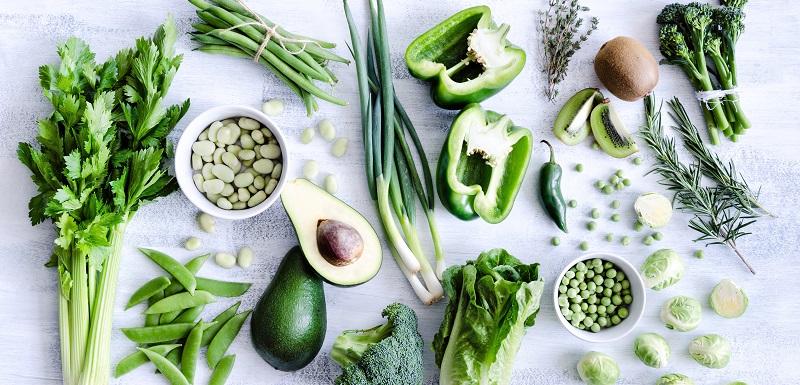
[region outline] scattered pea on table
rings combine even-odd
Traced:
[[[569,207],[574,208],[578,206],[577,201],[573,199],[568,202]]]

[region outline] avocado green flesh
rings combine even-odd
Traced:
[[[259,355],[275,369],[283,371],[294,371],[303,368],[315,358],[323,344],[327,326],[324,290],[322,281],[307,262],[300,247],[296,246],[287,253],[272,280],[253,311],[251,321],[251,334],[253,346]]]
[[[381,267],[382,259],[382,249],[378,236],[367,220],[355,210],[345,203],[305,179],[297,179],[287,183],[280,196],[285,209],[296,231],[300,245],[311,267],[326,281],[332,284],[343,286],[357,285],[366,282],[375,276]],[[317,244],[317,226],[320,219],[336,220],[347,224],[355,229],[362,237],[364,247],[360,258],[351,264],[340,266],[336,266],[328,262],[319,251]]]

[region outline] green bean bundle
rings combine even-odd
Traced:
[[[331,61],[349,64],[348,60],[329,51],[335,44],[290,33],[264,17],[250,10],[240,0],[213,0],[213,4],[201,0],[188,0],[198,8],[197,13],[203,22],[192,24],[195,31],[190,33],[201,46],[196,49],[202,52],[254,59],[265,66],[302,99],[310,116],[319,108],[315,96],[325,101],[344,106],[347,102],[328,93],[315,84],[314,80],[325,82],[333,86],[338,80],[326,64]]]

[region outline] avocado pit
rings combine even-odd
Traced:
[[[317,223],[317,229],[316,234],[318,251],[326,261],[332,265],[337,266],[344,266],[349,265],[357,261],[362,255],[364,248],[364,243],[362,238],[358,231],[353,227],[341,221],[329,219],[320,219]]]

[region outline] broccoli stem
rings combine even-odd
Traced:
[[[357,364],[368,349],[391,335],[394,330],[394,325],[387,323],[365,330],[357,330],[345,331],[336,339],[331,352],[331,358],[343,367],[346,367],[351,364]]]

